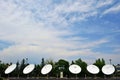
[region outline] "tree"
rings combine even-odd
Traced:
[[[100,58],[96,60],[94,64],[95,65],[101,70],[104,65],[105,65],[105,60],[102,58],[101,60]],[[102,71],[100,71],[98,75],[99,76],[103,77],[103,75]]]
[[[2,76],[6,76],[4,74],[5,69],[9,66],[8,65],[4,63],[3,64],[1,60],[0,63],[0,77]]]
[[[20,64],[18,60],[16,64],[17,65],[15,70],[12,72],[11,76],[18,77],[19,77],[20,70],[19,72],[20,68],[19,66]]]
[[[54,65],[56,65],[55,69],[56,69],[58,75],[58,72],[62,71],[63,73],[64,71],[64,76],[67,76],[69,73],[69,68],[68,70],[69,66],[69,62],[65,60],[61,59]]]
[[[83,76],[81,77],[85,76],[86,72],[87,72],[86,67],[87,67],[87,63],[83,61],[79,58],[79,59],[75,61],[75,65],[76,64],[80,66],[82,70],[80,74],[79,75],[79,76]]]
[[[34,71],[32,72],[34,72],[34,76],[39,77],[40,76],[41,68],[42,68],[41,65],[37,64],[36,63]]]
[[[46,61],[45,59],[45,64],[51,64],[52,65],[52,69],[50,73],[49,72],[49,76],[51,76],[55,77],[56,75],[55,62],[51,59],[47,59]]]
[[[105,60],[103,59],[99,59],[101,58],[97,59],[95,63],[93,64],[99,67],[101,70],[102,68],[105,64]]]
[[[20,67],[19,70],[20,73],[18,74],[23,77],[26,75],[23,75],[23,69],[29,64],[24,63],[26,62],[24,58],[21,62],[20,66],[18,67]]]
[[[16,66],[17,64],[16,71],[18,78],[19,76],[19,71],[20,69],[19,64],[20,66],[19,61],[17,61]]]
[[[76,63],[72,60],[71,65]]]
[[[42,58],[41,64],[42,68],[45,64],[44,58]]]

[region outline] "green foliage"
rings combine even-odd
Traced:
[[[4,72],[8,65],[9,64],[2,63],[2,61],[0,61],[0,77],[3,76],[4,76]]]
[[[95,63],[93,64],[99,67],[101,69],[105,64],[105,60],[103,59],[97,59]]]
[[[53,68],[51,72],[50,71],[49,76],[54,76],[55,78],[56,74],[55,63],[52,59],[47,59],[46,61],[45,59],[45,64],[51,64]]]
[[[39,77],[41,73],[40,74],[41,71],[41,67],[42,69],[41,65],[35,65],[34,74],[34,76]]]
[[[68,67],[69,69],[69,62],[65,60],[61,59],[56,63],[56,68],[59,73],[61,72],[59,71],[63,71],[64,72],[64,76],[68,76],[67,75],[69,71]]]
[[[95,65],[101,70],[104,65],[105,65],[105,61],[102,57],[102,59],[99,58],[99,60],[98,58],[94,64]],[[98,75],[98,76],[102,77],[104,74],[103,75],[102,71],[100,71]]]
[[[0,76],[0,80],[3,80],[2,76],[1,78]]]
[[[43,67],[45,64],[44,58],[42,58],[41,66]]]
[[[76,63],[72,60],[71,65]]]
[[[82,70],[80,74],[78,75],[81,76],[85,76],[86,72],[87,72],[86,67],[87,67],[87,63],[83,61],[80,59],[79,59],[75,61],[75,65],[76,64],[80,66]]]
[[[47,75],[42,75],[41,72],[42,67],[46,64],[51,64],[53,67],[52,71],[49,73],[49,76],[54,77],[59,77],[61,70],[63,73],[64,77],[74,77],[76,76],[69,71],[69,67],[71,64],[75,64],[79,65],[82,69],[81,73],[77,75],[80,77],[84,77],[86,73],[87,76],[90,76],[87,74],[91,74],[86,70],[87,65],[88,64],[80,59],[74,60],[76,61],[71,61],[71,63],[70,63],[67,61],[63,59],[61,59],[56,62],[55,62],[51,59],[44,60],[46,59],[42,58],[41,61],[41,63],[39,64],[35,64],[35,69],[28,75],[32,77],[34,76],[35,77],[44,77]],[[16,65],[17,63],[17,65],[16,69],[11,73],[10,72],[9,77],[26,77],[28,76],[23,74],[23,69],[29,64],[27,63],[28,61],[27,57],[25,60],[24,58],[21,62],[17,61]],[[5,69],[11,64],[13,63],[2,63],[2,61],[0,61],[0,76],[5,77],[6,77],[8,76],[4,74]],[[105,63],[104,59],[97,59],[94,64],[95,65],[99,67],[101,69],[105,64]],[[103,73],[101,72],[96,76],[103,76]]]

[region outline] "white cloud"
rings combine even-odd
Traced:
[[[103,38],[104,39],[99,39],[98,41],[94,41],[85,43],[82,43],[82,41],[88,39],[80,36],[64,39],[63,36],[69,36],[75,33],[68,27],[72,22],[81,21],[85,20],[90,17],[98,14],[97,10],[95,9],[98,9],[92,5],[95,4],[94,0],[87,1],[83,0],[79,1],[79,0],[74,2],[69,0],[64,3],[59,4],[55,4],[51,1],[49,0],[40,2],[37,0],[31,0],[27,1],[27,0],[20,1],[18,0],[18,3],[15,3],[14,0],[9,1],[1,0],[0,1],[0,28],[0,40],[5,40],[10,41],[15,43],[15,45],[13,45],[7,48],[2,51],[0,51],[0,59],[4,60],[5,61],[12,61],[28,57],[32,59],[41,59],[41,57],[52,57],[57,59],[62,58],[68,58],[72,56],[76,56],[79,55],[88,57],[92,54],[95,58],[97,57],[96,52],[93,52],[91,48],[108,42],[108,40]],[[103,0],[99,6],[103,6],[108,3],[103,4]],[[77,12],[79,14],[73,14]]]
[[[91,42],[93,41],[86,43],[85,43],[80,47],[83,48],[89,48],[96,47],[102,44],[109,42],[107,39],[100,39],[102,40],[98,40]],[[86,44],[86,45],[85,46],[85,44]]]
[[[102,1],[104,0],[100,0],[96,3],[99,3],[97,4],[97,8],[98,8],[109,5],[113,4],[114,0],[106,0]]]
[[[120,12],[120,5],[116,5],[118,6],[114,6],[104,11],[103,14],[106,15],[104,14],[115,13]]]
[[[119,53],[120,51],[120,46],[118,49],[117,47],[114,51],[115,53]]]

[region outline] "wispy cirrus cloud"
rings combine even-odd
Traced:
[[[111,42],[111,40],[108,36],[110,35],[105,35],[103,34],[108,32],[105,31],[111,32],[119,29],[115,27],[106,28],[106,24],[108,27],[108,23],[104,24],[103,22],[102,26],[99,21],[100,17],[103,13],[104,14],[101,9],[107,6],[113,5],[114,1],[112,0],[99,1],[89,0],[78,0],[74,1],[72,0],[60,1],[60,2],[52,0],[47,0],[43,1],[37,0],[20,0],[22,1],[16,0],[1,0],[0,3],[0,26],[0,40],[7,41],[14,43],[14,45],[10,45],[9,47],[5,47],[4,49],[0,51],[0,59],[1,59],[7,62],[9,61],[13,61],[13,62],[18,59],[26,58],[27,57],[31,59],[36,63],[37,62],[42,58],[40,57],[44,57],[46,58],[51,57],[55,59],[64,58],[70,60],[75,59],[72,57],[76,56],[80,57],[81,56],[88,58],[91,55],[93,55],[93,59],[99,58],[97,54],[102,55],[101,58],[103,57],[105,58],[103,53],[101,52],[97,52],[93,51],[93,48],[95,48],[101,45],[107,44]],[[97,37],[101,35],[102,34],[97,34],[101,32],[103,33],[102,36],[104,37]],[[111,10],[108,10],[106,14],[111,12]],[[94,18],[96,22],[92,21]],[[102,10],[107,10],[106,8]],[[94,36],[92,35],[90,34],[94,34]],[[86,61],[88,61],[87,58]],[[76,28],[75,30],[73,29]],[[104,54],[107,55],[109,54]],[[115,54],[110,54],[113,55]]]
[[[103,14],[106,15],[104,14],[115,13],[120,12],[120,4],[119,4],[117,5],[116,5],[104,11]]]

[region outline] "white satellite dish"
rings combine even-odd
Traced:
[[[69,71],[74,74],[79,74],[81,71],[81,67],[75,64],[73,64],[69,66]]]
[[[5,71],[5,74],[8,74],[15,70],[15,68],[18,66],[15,64],[13,64],[9,66],[8,67]]]
[[[52,69],[52,65],[51,64],[47,64],[41,69],[41,73],[44,75],[49,73]]]
[[[35,66],[34,64],[30,64],[26,66],[23,71],[24,74],[28,74],[34,70]]]
[[[115,71],[115,67],[113,65],[107,64],[108,65],[104,65],[102,68],[102,72],[107,75],[110,75],[114,73]]]
[[[97,66],[93,65],[88,65],[87,68],[88,72],[92,74],[98,74],[100,70],[99,69]]]

